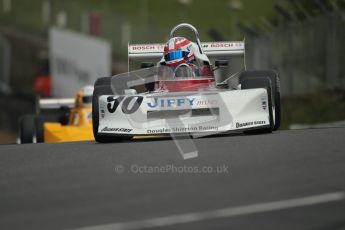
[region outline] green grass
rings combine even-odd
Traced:
[[[123,23],[129,23],[132,28],[131,42],[162,42],[166,40],[172,27],[181,22],[187,22],[192,24],[198,28],[202,40],[207,41],[211,40],[207,32],[210,28],[214,28],[220,32],[225,39],[239,39],[244,36],[239,33],[234,33],[233,23],[237,17],[242,23],[247,24],[260,23],[260,17],[272,17],[274,14],[272,5],[277,1],[275,0],[255,1],[251,0],[241,0],[243,9],[238,12],[238,17],[231,12],[229,6],[229,0],[191,0],[192,4],[187,7],[182,7],[178,0],[74,0],[52,0],[52,23],[55,21],[57,13],[61,10],[67,10],[68,14],[68,28],[79,31],[81,30],[81,25],[80,20],[83,13],[90,11],[95,11],[103,15],[103,37],[113,43],[115,54],[118,52],[123,53],[126,49],[121,42],[120,34]],[[1,23],[12,25],[26,31],[33,32],[46,33],[47,27],[41,22],[41,2],[44,0],[12,0],[13,9],[11,13],[5,15],[1,9],[0,17]]]
[[[207,30],[212,27],[217,29],[221,33],[228,39],[238,36],[238,34],[233,34],[232,23],[236,16],[231,11],[229,7],[229,0],[192,0],[192,4],[188,7],[184,7],[176,0],[168,0],[164,1],[160,0],[144,0],[140,1],[136,0],[117,0],[116,2],[110,1],[102,1],[102,5],[98,5],[99,1],[92,1],[94,6],[100,10],[109,9],[114,13],[117,14],[125,15],[132,24],[144,24],[147,19],[146,16],[148,16],[149,23],[154,22],[164,34],[168,34],[171,28],[175,25],[182,22],[187,22],[192,24],[198,28],[203,38],[206,40],[210,39],[207,34]],[[261,17],[273,17],[273,5],[276,0],[255,1],[251,0],[242,0],[243,9],[238,12],[238,17],[241,22],[249,24],[260,22]]]
[[[295,97],[290,97],[287,99],[282,100],[282,128],[284,129],[288,128],[292,124],[313,124],[333,122],[343,120],[345,120],[345,92],[326,91],[322,91],[315,94],[303,96]]]

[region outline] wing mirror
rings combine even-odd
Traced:
[[[145,68],[149,68],[154,67],[154,63],[150,62],[142,62],[140,66],[140,68],[143,68],[141,69]]]
[[[229,63],[228,64],[228,60],[216,60],[215,62],[215,66],[216,68],[223,67],[228,67]]]

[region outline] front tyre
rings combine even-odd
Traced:
[[[269,78],[263,77],[253,77],[251,78],[246,78],[241,80],[242,89],[252,89],[263,88],[267,90],[268,98],[269,119],[269,126],[270,127],[257,130],[253,130],[245,131],[245,134],[267,133],[271,133],[274,129],[273,113],[272,100],[272,91],[271,82]]]
[[[39,143],[43,143],[44,141],[44,123],[48,120],[46,119],[42,116],[38,115],[35,120],[35,128],[36,142]]]
[[[102,78],[98,78],[96,81],[94,85],[94,87],[103,86],[110,86],[111,84],[111,78],[113,77],[100,77]]]
[[[23,115],[19,120],[19,128],[18,130],[19,140],[21,144],[34,143],[35,129],[35,115]]]
[[[99,86],[96,86],[94,89],[92,103],[92,113],[93,131],[94,137],[96,142],[103,143],[117,142],[129,140],[131,139],[131,136],[117,136],[109,134],[110,135],[99,134],[98,130],[99,128],[99,97],[103,95],[112,95],[114,94],[112,90],[111,89],[110,85],[103,85]]]

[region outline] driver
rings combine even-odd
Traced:
[[[169,66],[174,72],[177,67],[184,66],[188,66],[195,72],[195,76],[213,76],[210,66],[209,61],[205,55],[200,53],[199,48],[194,44],[187,39],[183,37],[173,37],[165,44],[163,57],[159,65]]]

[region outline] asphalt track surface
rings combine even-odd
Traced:
[[[97,144],[93,142],[63,143],[59,144],[13,145],[0,146],[0,229],[170,229],[303,229],[312,230],[345,229],[345,128],[324,129],[280,131],[272,134],[264,135],[213,137],[193,140],[198,151],[198,158],[183,160],[173,140],[161,140],[139,141],[131,143]],[[195,167],[208,172],[197,173],[187,167]],[[139,168],[147,171],[138,173]]]

